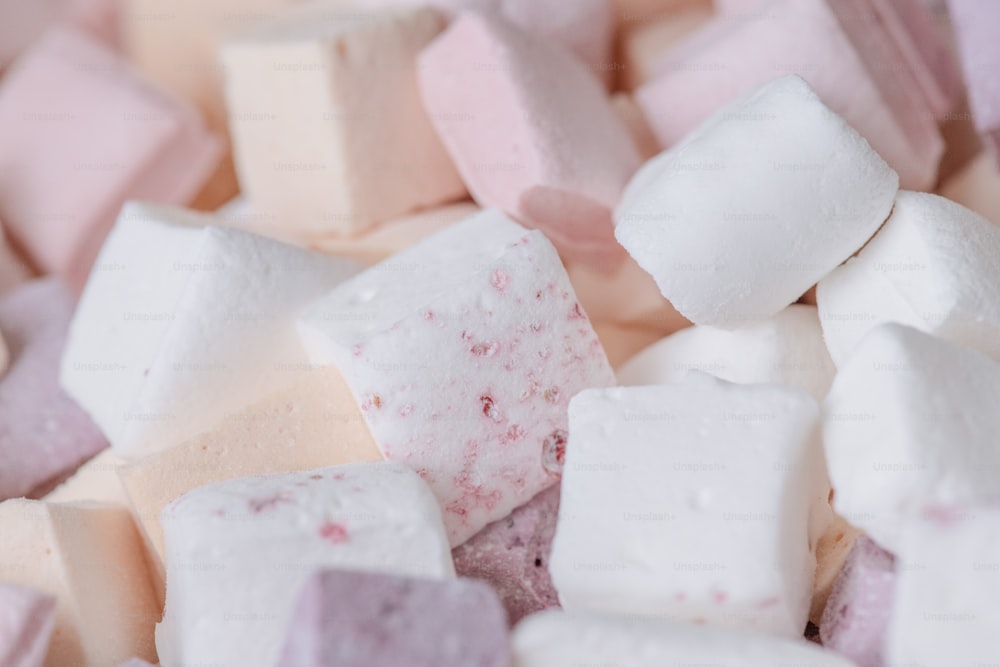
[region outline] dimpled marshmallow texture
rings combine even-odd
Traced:
[[[1000,365],[975,352],[899,324],[885,324],[868,333],[839,372],[824,403],[823,437],[832,485],[835,489],[834,508],[891,553],[897,553],[902,522],[931,504],[1000,500],[996,472],[1000,467],[1000,449],[996,445],[996,435],[1000,430]]]
[[[311,577],[303,587],[278,667],[301,667],[305,665],[333,665],[343,667],[511,667],[506,618],[496,594],[488,584],[470,579],[442,581],[377,573],[326,569]]]
[[[902,191],[897,196],[893,212],[884,226],[861,252],[818,283],[817,298],[824,336],[832,357],[839,366],[847,362],[853,349],[869,330],[885,322],[900,322],[937,336],[971,347],[995,359],[1000,359],[1000,300],[993,295],[1000,282],[1000,228],[960,205],[935,195]]]
[[[4,667],[42,667],[48,647],[48,643],[54,626],[56,600],[52,597],[34,589],[7,584],[0,584],[0,664]]]
[[[417,85],[416,56],[446,25],[441,13],[425,7],[366,14],[337,12],[322,4],[271,22],[222,48],[226,77],[226,93],[240,185],[258,212],[271,215],[260,228],[270,235],[308,242],[329,234],[350,235],[416,209],[463,197],[466,190],[423,108]]]
[[[578,61],[546,41],[522,32],[504,21],[468,11],[459,15],[445,33],[421,54],[419,76],[424,102],[436,127],[475,200],[485,207],[497,207],[530,227],[541,229],[566,256],[597,262],[612,262],[622,254],[613,241],[611,211],[641,161],[634,143],[599,82]]]
[[[734,385],[698,372],[677,385],[590,390],[577,395],[570,404],[570,429],[559,514],[549,567],[563,608],[661,616],[799,637],[805,627],[815,568],[813,549],[829,518],[817,510],[826,501],[828,490],[819,442],[818,407],[808,395],[792,389],[768,385]]]
[[[453,547],[459,545],[489,523],[503,517],[558,479],[565,442],[568,399],[584,388],[614,385],[613,371],[585,313],[580,306],[554,248],[539,231],[529,232],[492,209],[452,226],[356,277],[309,307],[300,320],[300,331],[313,363],[337,364],[356,398],[384,457],[411,466],[427,480],[443,508],[445,522]]]
[[[212,226],[213,218],[164,207],[134,204],[125,207],[103,250],[75,315],[62,365],[61,385],[92,415],[119,455],[131,459],[163,450],[209,428],[226,416],[294,379],[306,360],[292,323],[303,306],[361,268],[351,261],[319,255],[245,232]]]
[[[238,479],[201,487],[180,497],[165,509],[162,516],[167,548],[167,600],[164,618],[155,635],[162,664],[276,665],[299,591],[314,570],[322,568],[362,569],[436,578],[453,577],[454,571],[439,509],[425,483],[407,467],[391,463],[361,463],[290,474]]]
[[[866,243],[890,213],[898,185],[897,176],[858,133],[827,108],[800,77],[788,76],[771,81],[718,111],[680,144],[650,161],[635,175],[615,213],[617,238],[642,267],[652,274],[664,295],[684,315],[696,323],[730,327],[776,314]]]
[[[636,386],[677,382],[690,370],[699,370],[734,383],[770,383],[788,385],[806,392],[821,402],[829,388],[836,370],[827,352],[815,306],[793,304],[773,317],[732,330],[708,326],[696,326],[681,330],[647,348],[623,365],[617,372],[619,385]]]
[[[515,667],[581,667],[585,665],[619,665],[631,667],[663,667],[667,665],[724,665],[728,667],[757,667],[785,665],[800,665],[812,667],[853,667],[849,661],[803,640],[787,640],[760,634],[664,620],[575,612],[547,611],[527,618],[515,630],[512,643]]]

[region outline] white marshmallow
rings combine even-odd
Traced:
[[[306,358],[293,324],[302,306],[361,269],[359,264],[306,251],[241,231],[210,226],[215,218],[160,206],[129,204],[124,208],[98,259],[73,320],[59,378],[64,389],[91,414],[119,456],[131,459],[163,450],[207,429],[232,412],[295,380]]]
[[[825,278],[818,284],[817,299],[824,333],[831,355],[838,366],[846,363],[852,350],[868,331],[884,322],[899,322],[973,348],[995,359],[1000,359],[1000,258],[1000,229],[963,206],[933,194],[900,191],[893,212],[884,226],[859,254]]]
[[[299,473],[237,479],[205,486],[186,493],[166,508],[161,515],[167,547],[167,602],[163,622],[156,627],[156,646],[162,665],[275,665],[302,585],[315,570],[325,568],[358,569],[437,578],[455,576],[438,506],[423,480],[402,465],[387,463],[364,463],[338,466]]]
[[[830,478],[835,491],[834,508],[891,553],[898,550],[901,527],[905,520],[929,505],[1000,499],[997,477],[1000,461],[997,434],[1000,430],[1000,365],[975,352],[899,324],[885,324],[871,331],[840,370],[823,405],[823,435]]]
[[[586,665],[627,665],[631,667],[662,667],[666,665],[724,665],[728,667],[761,667],[765,665],[807,665],[811,667],[853,667],[850,661],[802,639],[787,640],[754,633],[654,619],[551,610],[530,616],[515,628],[512,643],[515,667],[580,667]]]
[[[978,667],[996,663],[998,655],[996,632],[1000,625],[1000,607],[996,604],[1000,593],[1000,510],[996,507],[963,508],[938,508],[906,526],[898,560],[894,599],[887,639],[886,665],[920,665],[928,667]]]
[[[336,364],[357,400],[378,447],[387,459],[407,464],[427,480],[443,508],[445,522],[453,547],[459,545],[487,524],[506,515],[558,480],[567,424],[566,409],[570,398],[585,387],[614,385],[613,371],[552,245],[537,231],[529,232],[497,211],[485,211],[434,235],[347,282],[311,306],[300,320],[300,332],[313,363]]]
[[[899,178],[854,129],[826,107],[801,77],[788,76],[770,82],[719,110],[678,145],[646,163],[633,178],[616,210],[616,237],[642,267],[648,271],[677,310],[697,324],[732,326],[773,315],[799,298],[810,287],[864,245],[890,213]]]
[[[699,370],[728,381],[738,383],[769,383],[787,385],[806,392],[821,401],[830,387],[836,370],[827,352],[815,306],[793,304],[773,317],[732,330],[708,326],[696,326],[680,330],[640,352],[617,371],[619,384],[629,386],[673,383],[682,379],[689,370]]]
[[[806,624],[815,566],[812,549],[829,520],[828,491],[818,436],[819,411],[814,400],[800,391],[769,385],[734,385],[700,373],[691,373],[683,384],[584,391],[570,404],[570,438],[562,483],[559,517],[549,567],[563,608],[654,615],[800,637]]]

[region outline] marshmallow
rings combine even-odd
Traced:
[[[366,463],[343,465],[306,472],[238,479],[200,487],[172,502],[161,515],[167,544],[167,602],[163,621],[156,628],[156,644],[163,664],[276,665],[284,636],[293,616],[296,594],[314,570],[322,568],[362,569],[436,578],[452,577],[454,571],[438,508],[424,481],[399,463]]]
[[[598,263],[611,263],[622,254],[612,239],[611,211],[629,178],[639,165],[639,157],[628,131],[615,112],[604,90],[582,65],[548,42],[524,33],[501,20],[474,13],[463,13],[419,57],[419,78],[423,99],[433,122],[475,200],[484,207],[497,207],[531,227],[541,229],[566,256]]]
[[[48,648],[49,640],[54,626],[56,601],[53,597],[33,589],[7,584],[0,584],[0,665],[7,667],[42,667]]]
[[[1000,168],[987,152],[982,152],[944,183],[938,193],[972,210],[989,220],[1000,228]]]
[[[648,121],[643,113],[635,103],[631,95],[624,92],[619,92],[612,95],[611,102],[615,111],[627,129],[642,161],[648,160],[660,152],[659,144],[649,125]]]
[[[787,385],[806,392],[821,402],[832,383],[836,370],[824,344],[820,321],[815,307],[793,304],[773,317],[732,330],[706,326],[696,326],[681,330],[647,348],[623,365],[617,372],[619,384],[629,386],[672,383],[681,380],[689,370],[699,370],[734,383],[769,383]]]
[[[623,90],[632,91],[654,78],[658,69],[657,65],[664,53],[683,40],[713,17],[712,3],[708,0],[679,7],[676,11],[659,16],[651,17],[632,23],[620,36],[619,51],[623,69],[620,79]]]
[[[120,57],[82,34],[64,28],[51,31],[17,61],[0,86],[0,214],[12,236],[42,271],[63,273],[73,285],[81,285],[121,205],[131,197],[171,203],[184,203],[193,197],[217,162],[221,150],[219,141],[206,131],[195,111],[155,90],[137,76]]]
[[[573,398],[569,408],[570,427],[559,514],[549,568],[563,608],[662,616],[800,637],[806,624],[815,568],[814,545],[829,520],[817,510],[826,503],[828,493],[818,435],[818,406],[803,392],[770,385],[733,385],[703,374],[691,374],[683,384],[584,391]]]
[[[411,466],[426,479],[441,504],[452,546],[459,545],[489,523],[503,517],[558,480],[560,454],[565,444],[566,407],[571,396],[587,387],[613,385],[614,377],[603,350],[552,246],[540,232],[529,232],[496,211],[486,211],[439,233],[350,280],[310,306],[300,320],[300,334],[313,364],[336,364],[358,402],[377,445],[386,458]]]
[[[10,241],[2,226],[0,226],[0,296],[30,279],[34,273],[28,266],[16,249],[11,246]]]
[[[452,552],[457,575],[486,581],[495,588],[501,599],[511,625],[516,624],[521,618],[545,609],[558,606],[558,598],[549,573],[549,560],[559,504],[559,485],[541,492],[526,504],[516,509],[508,516],[489,525]]]
[[[834,513],[832,521],[817,543],[816,550],[816,574],[814,580],[812,602],[808,619],[815,625],[819,625],[833,587],[856,540],[863,533],[840,516]]]
[[[624,324],[606,323],[594,323],[594,329],[613,369],[617,369],[641,351],[662,338],[662,331]]]
[[[127,511],[122,508],[96,503],[64,504],[16,499],[0,503],[0,532],[4,539],[4,549],[0,551],[0,580],[42,590],[56,599],[55,622],[45,663],[49,667],[76,665],[83,667],[106,667],[136,656],[156,661],[152,638],[154,624],[159,616],[145,564],[140,539]]]
[[[812,667],[852,667],[851,663],[804,640],[787,640],[754,633],[655,619],[573,612],[547,611],[527,618],[515,630],[512,641],[516,667],[576,667],[584,665],[627,665],[631,667],[662,667],[666,665],[725,665],[729,667],[760,667],[764,665],[808,665]]]
[[[0,13],[5,19],[0,25],[0,70],[6,68],[18,54],[41,36],[48,27],[58,22],[68,22],[87,31],[94,37],[103,40],[110,46],[117,45],[117,3],[113,0],[37,0],[25,2],[19,0],[0,0]]]
[[[37,488],[69,472],[107,446],[107,442],[90,419],[58,386],[58,365],[74,303],[66,287],[55,278],[26,283],[0,299],[0,325],[11,355],[11,367],[0,380],[0,500],[27,495]]]
[[[333,12],[323,3],[268,23],[222,48],[231,131],[240,186],[257,211],[269,217],[250,229],[290,241],[309,243],[327,235],[355,235],[378,223],[425,207],[461,198],[466,190],[423,109],[416,81],[416,55],[446,26],[442,14],[425,7],[364,15]]]
[[[349,390],[335,368],[318,371],[306,371],[299,381],[228,417],[213,428],[173,448],[127,465],[120,472],[120,479],[152,554],[151,563],[155,578],[162,588],[166,555],[160,515],[170,501],[197,487],[226,480],[272,473],[290,473],[352,462],[382,460]]]
[[[898,573],[886,648],[886,665],[918,664],[930,667],[972,667],[989,664],[997,659],[996,630],[1000,625],[1000,610],[995,603],[1000,591],[1000,511],[995,507],[938,507],[907,526],[898,557]]]
[[[130,660],[119,665],[119,667],[157,667],[141,659],[137,658],[134,658]]]
[[[133,459],[163,450],[211,427],[226,416],[294,380],[306,360],[292,323],[304,305],[362,268],[354,262],[323,256],[240,231],[211,226],[215,219],[165,207],[131,204],[125,208],[102,251],[74,318],[61,370],[61,385],[91,414],[122,458]]]
[[[898,553],[901,525],[929,504],[969,502],[1000,498],[996,482],[996,470],[1000,465],[1000,450],[995,445],[1000,419],[995,408],[1000,400],[1000,365],[975,352],[899,324],[885,324],[874,329],[861,341],[847,363],[840,369],[823,406],[823,436],[830,476],[835,492],[833,507],[890,552]]]
[[[128,498],[119,477],[120,472],[127,464],[109,448],[103,450],[80,467],[69,477],[44,497],[47,502],[69,502],[92,501],[128,507]]]
[[[921,89],[904,56],[874,17],[865,0],[777,0],[735,21],[722,16],[662,59],[660,75],[635,92],[638,105],[645,111],[662,146],[672,147],[721,106],[780,74],[801,74],[830,109],[844,117],[898,173],[905,188],[926,189],[933,186],[944,143]],[[796,170],[814,173],[825,170],[823,161],[797,161]]]
[[[897,188],[897,176],[849,125],[829,110],[799,76],[788,76],[770,82],[718,111],[681,144],[646,163],[633,179],[615,213],[616,237],[643,268],[653,275],[663,294],[684,315],[697,324],[731,327],[772,316],[793,302],[811,286],[865,244],[889,214]]]
[[[857,256],[823,279],[818,285],[817,298],[824,336],[832,357],[839,367],[848,362],[851,352],[869,331],[885,322],[900,322],[937,336],[971,347],[995,359],[1000,359],[1000,298],[990,298],[994,288],[1000,281],[1000,229],[962,206],[936,195],[901,191],[897,196],[893,212],[884,226]]]
[[[471,580],[440,581],[376,573],[324,570],[311,577],[303,586],[278,667],[335,664],[339,667],[373,667],[397,665],[416,667],[510,667],[510,655],[504,611],[494,591],[486,584]]]
[[[994,29],[1000,21],[1000,7],[994,3],[985,3],[974,0],[947,0],[949,14],[952,20],[965,79],[968,85],[969,100],[975,125],[993,151],[1000,166],[1000,93],[996,81],[996,72],[1000,57],[1000,45],[997,44]]]
[[[819,627],[823,645],[850,658],[860,667],[881,667],[886,664],[883,653],[896,579],[894,557],[863,535],[855,543],[831,593]]]

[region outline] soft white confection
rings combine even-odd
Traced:
[[[647,162],[633,178],[615,212],[617,239],[652,277],[678,311],[696,323],[732,327],[776,314],[863,246],[889,215],[899,178],[858,133],[824,104],[801,78],[793,75],[775,79],[719,110],[678,145]]]
[[[571,667],[596,666],[648,667],[714,665],[729,667],[762,667],[798,665],[812,667],[852,667],[853,663],[835,653],[827,651],[803,639],[784,639],[761,634],[702,625],[694,625],[661,619],[550,610],[529,616],[515,628],[512,640],[515,667]]]
[[[1000,594],[1000,507],[938,507],[906,525],[897,562],[897,577],[887,641],[886,665],[919,665],[927,667],[982,667],[996,663],[998,653],[996,633],[1000,625],[1000,609],[996,602]]]
[[[805,391],[821,402],[830,386],[836,370],[827,352],[815,306],[794,304],[772,317],[732,330],[709,326],[696,326],[680,330],[645,349],[617,370],[619,385],[632,386],[673,383],[681,380],[689,370],[699,370],[728,381],[742,384],[767,383],[786,385]]]
[[[129,507],[129,500],[118,474],[126,466],[125,461],[116,455],[113,450],[107,448],[82,465],[68,478],[44,497],[47,502],[66,502],[93,501],[119,505],[125,507]]]
[[[858,342],[871,329],[885,322],[900,322],[949,340],[969,346],[995,359],[1000,357],[1000,229],[970,210],[945,198],[930,194],[900,191],[891,216],[883,227],[860,253],[821,281],[817,289],[817,300],[825,338],[832,357],[838,366],[843,365]]]
[[[436,578],[455,576],[450,551],[435,499],[420,477],[402,465],[382,462],[343,465],[298,473],[237,479],[204,486],[187,493],[169,505],[161,515],[167,550],[167,595],[164,619],[156,628],[156,646],[162,665],[276,665],[301,586],[314,571],[325,568],[354,569]]]
[[[493,209],[454,225],[348,281],[308,308],[299,322],[303,341],[314,364],[336,364],[356,398],[378,447],[387,459],[407,464],[425,478],[439,500],[452,544],[456,547],[491,522],[500,519],[558,480],[567,427],[566,410],[571,397],[585,388],[614,385],[614,375],[598,339],[575,294],[556,251],[539,231],[528,231]]]
[[[1000,468],[1000,447],[996,446],[1000,425],[1000,365],[976,352],[900,324],[886,324],[871,330],[838,373],[823,406],[823,437],[831,482],[835,491],[834,508],[891,553],[897,553],[901,528],[905,521],[930,505],[1000,500],[997,472]]]
[[[815,567],[813,548],[829,521],[828,490],[819,438],[819,410],[814,399],[797,390],[770,385],[735,385],[701,373],[690,373],[682,384],[584,391],[570,403],[570,432],[561,491],[561,505],[549,565],[563,608],[658,616],[800,637],[806,624]]]
[[[160,451],[210,428],[228,414],[297,379],[307,361],[293,323],[304,305],[362,269],[359,264],[293,247],[245,232],[213,226],[214,218],[160,206],[129,204],[124,208],[96,263],[75,315],[63,359],[60,380],[64,389],[89,413],[108,438],[117,455],[132,459]]]

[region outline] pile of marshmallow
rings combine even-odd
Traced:
[[[980,667],[1000,662],[1000,461],[1000,48],[1000,5],[984,0],[440,0],[0,0],[0,627],[0,667],[188,667],[546,667],[683,665],[861,667]]]

